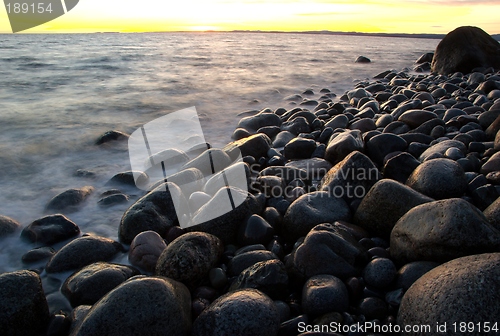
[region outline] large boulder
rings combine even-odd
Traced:
[[[96,335],[119,336],[152,335],[188,335],[191,328],[191,297],[189,291],[183,284],[167,278],[159,277],[143,277],[139,276],[130,279],[110,292],[92,307],[80,325],[72,332],[71,336],[92,336]]]
[[[437,46],[432,63],[432,71],[443,75],[447,75],[455,72],[470,73],[475,68],[480,67],[487,68],[492,67],[496,69],[500,69],[500,44],[488,34],[478,27],[465,26],[460,27],[449,33],[445,37]]]
[[[498,280],[500,276],[500,253],[494,253],[469,256],[453,260],[435,268],[424,275],[413,284],[405,294],[402,300],[398,315],[398,323],[402,326],[430,325],[432,332],[422,330],[418,333],[404,333],[401,335],[427,335],[431,334],[462,335],[484,335],[490,333],[486,331],[485,326],[493,328],[500,315],[500,291],[498,291]],[[441,326],[442,330],[436,330],[436,321]],[[489,330],[493,335],[498,333],[493,330]]]
[[[244,336],[273,336],[277,335],[280,324],[279,314],[275,304],[268,296],[257,290],[253,289],[243,289],[228,293],[220,297],[201,313],[201,315],[194,321],[192,333],[193,336],[210,336],[214,335],[223,336],[231,336],[235,335]]]
[[[408,211],[396,224],[391,232],[390,243],[390,251],[394,260],[402,264],[414,261],[429,261],[444,262],[464,256],[481,253],[500,251],[500,232],[488,223],[482,212],[468,202],[462,199],[454,198],[422,204]]]
[[[39,275],[31,271],[24,270],[10,273],[0,274],[0,326],[1,334],[7,336],[35,336],[44,334],[49,321],[49,311]]]

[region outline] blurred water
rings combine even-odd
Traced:
[[[207,141],[218,147],[228,142],[242,112],[266,108],[291,107],[284,97],[312,88],[317,92],[322,88],[328,88],[339,95],[351,88],[354,82],[368,78],[384,70],[410,67],[421,54],[435,49],[438,40],[295,34],[214,33],[142,34],[0,35],[0,214],[12,217],[25,225],[46,214],[43,209],[53,196],[69,188],[93,185],[97,190],[81,210],[67,216],[80,226],[83,232],[92,232],[116,239],[118,225],[122,214],[130,204],[125,204],[106,209],[97,206],[98,195],[109,188],[103,184],[116,173],[130,168],[126,145],[116,148],[101,148],[94,145],[96,138],[107,130],[115,129],[130,133],[143,124],[171,112],[196,105]],[[0,243],[0,272],[20,268],[20,255],[32,247],[10,237]],[[78,168],[96,172],[96,178],[90,179],[74,176]],[[371,64],[358,64],[353,62],[360,54],[371,58]]]

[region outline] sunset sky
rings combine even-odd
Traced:
[[[105,0],[80,0],[77,6],[67,14],[47,23],[24,32],[29,33],[58,32],[89,32],[108,31],[131,32],[158,31],[236,30],[269,30],[292,31],[317,30],[400,33],[446,33],[459,26],[466,25],[478,26],[492,34],[500,33],[500,22],[497,17],[500,12],[500,1],[476,0],[404,0],[400,1],[378,0],[337,1],[319,0],[273,0],[269,1],[255,0]],[[1,6],[0,15],[0,32],[6,33],[11,31],[5,6]]]

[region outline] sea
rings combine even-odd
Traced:
[[[214,147],[220,147],[231,141],[231,135],[241,118],[266,108],[296,107],[287,97],[312,89],[318,99],[320,89],[327,88],[339,97],[360,81],[369,80],[384,70],[411,70],[418,57],[424,53],[434,51],[439,41],[434,39],[351,36],[323,34],[222,32],[184,33],[14,34],[0,35],[0,215],[9,216],[25,226],[49,213],[45,208],[52,197],[70,188],[93,186],[95,191],[79,210],[65,215],[80,227],[82,233],[93,233],[116,240],[120,220],[124,212],[142,193],[129,190],[130,202],[107,208],[98,205],[99,195],[110,188],[106,183],[116,173],[131,169],[126,142],[117,146],[98,146],[94,143],[105,131],[118,130],[129,134],[149,122],[173,112],[195,106],[205,138]],[[0,273],[26,268],[20,257],[35,246],[21,241],[16,234],[0,240]],[[356,58],[362,55],[371,59],[372,63],[355,63]],[[90,172],[85,176],[76,172]]]

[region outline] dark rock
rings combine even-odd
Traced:
[[[154,231],[145,231],[137,235],[133,240],[130,246],[129,255],[128,257],[131,264],[135,266],[143,269],[149,272],[154,272],[158,258],[166,247],[166,243],[158,233]]]
[[[303,288],[302,293],[302,305],[304,312],[311,316],[317,316],[332,312],[342,312],[346,311],[349,305],[349,297],[347,288],[343,282],[337,277],[330,275],[317,275],[308,279]]]
[[[281,129],[277,126],[267,126],[265,127],[259,128],[257,131],[257,133],[262,133],[267,135],[270,139],[274,139],[275,138],[277,134],[281,132]]]
[[[422,133],[427,135],[431,135],[432,132],[437,126],[444,127],[445,124],[443,120],[439,119],[432,119],[426,122],[425,122],[416,128],[410,131],[410,133]]]
[[[278,133],[273,142],[272,146],[275,148],[279,148],[283,147],[289,142],[296,137],[295,136],[295,135],[290,132],[286,131],[280,131],[282,132]]]
[[[321,180],[324,176],[332,167],[331,163],[321,158],[312,158],[310,159],[293,161],[286,164],[285,166],[300,169],[307,172],[308,176],[307,177],[310,181]]]
[[[320,224],[311,230],[306,237],[303,243],[296,247],[287,261],[286,265],[293,273],[305,278],[309,278],[315,275],[326,274],[333,275],[343,279],[356,275],[359,271],[357,266],[365,260],[364,250],[358,243],[349,232],[335,225],[329,224]]]
[[[265,250],[250,250],[246,252],[241,252],[231,259],[228,265],[228,274],[231,276],[238,276],[241,272],[250,267],[260,262],[274,260],[278,257],[271,252],[264,249]]]
[[[335,165],[324,177],[321,182],[320,191],[325,191],[336,197],[341,197],[348,201],[362,199],[368,191],[380,178],[380,174],[378,170],[371,160],[365,155],[356,151],[351,153],[340,162]]]
[[[371,60],[368,58],[364,56],[360,56],[356,59],[355,63],[371,63]]]
[[[286,144],[284,148],[284,154],[287,159],[291,160],[302,159],[309,159],[316,148],[316,143],[314,140],[308,139],[299,138],[295,138]]]
[[[383,319],[387,317],[387,305],[384,300],[377,297],[368,297],[363,299],[359,306],[359,312],[365,316],[368,320],[377,319]]]
[[[187,336],[191,328],[191,300],[189,291],[184,285],[173,280],[161,277],[134,277],[117,287],[106,295],[92,307],[79,326],[73,331],[72,336],[90,336],[96,335],[119,336],[151,335],[173,334]]]
[[[416,168],[407,180],[406,184],[415,190],[434,199],[441,199],[457,197],[461,197],[466,192],[467,184],[465,174],[461,166],[453,160],[445,159],[434,159],[426,161]]]
[[[270,126],[274,126],[281,127],[282,122],[279,116],[273,113],[260,113],[254,116],[246,117],[240,120],[237,127],[245,129],[251,132],[257,132],[257,130],[263,127]]]
[[[378,182],[371,188],[358,207],[354,216],[354,222],[368,231],[373,235],[381,237],[385,239],[389,238],[392,230],[397,221],[406,213],[415,206],[433,201],[434,200],[398,182],[388,179],[383,179]]]
[[[236,140],[240,140],[249,136],[253,134],[243,128],[236,128],[231,137],[231,139]]]
[[[209,272],[209,278],[211,286],[217,289],[223,289],[226,285],[228,281],[228,279],[225,271],[221,268],[212,268]]]
[[[260,291],[274,299],[283,297],[287,294],[288,280],[288,275],[285,266],[281,261],[274,259],[275,260],[262,261],[255,264],[242,271],[230,287],[229,291],[234,291],[239,289],[252,288]]]
[[[2,237],[13,233],[17,231],[21,226],[18,222],[9,217],[0,215],[0,237]]]
[[[500,232],[490,225],[482,213],[475,207],[463,199],[454,198],[422,204],[407,212],[396,224],[392,231],[390,240],[391,254],[394,260],[401,264],[413,261],[429,261],[444,262],[467,255],[500,251]]]
[[[218,149],[212,148],[207,150],[206,150],[193,159],[185,163],[180,169],[180,171],[187,170],[193,168],[198,169],[205,176],[211,175],[215,172],[219,172],[232,164],[232,158],[225,151]],[[235,158],[243,152],[238,152],[238,144],[242,144],[254,138],[257,135],[254,135],[231,143],[226,146],[234,151]],[[181,180],[186,179],[190,181],[190,175],[181,177],[176,177]],[[196,170],[192,172],[195,173],[194,177],[196,177]],[[266,135],[260,134],[264,137]]]
[[[489,66],[500,70],[500,49],[498,42],[480,28],[467,26],[465,27],[460,27],[449,33],[446,36],[439,44],[436,49],[432,64],[432,71],[444,75],[456,72],[469,73],[475,68],[482,67],[488,68]]]
[[[379,134],[369,140],[366,144],[367,152],[371,159],[377,164],[382,165],[383,161],[387,154],[394,152],[400,151],[404,151],[407,146],[407,142],[402,138],[396,135],[392,134]]]
[[[498,230],[500,231],[500,198],[497,198],[497,199],[483,211],[484,215],[490,224]]]
[[[399,269],[397,275],[396,286],[406,291],[410,288],[413,283],[426,273],[438,266],[439,266],[439,263],[427,261],[415,261],[405,265]]]
[[[100,145],[111,142],[112,141],[123,141],[128,140],[129,136],[129,135],[119,131],[113,130],[109,131],[108,131],[102,135],[97,139],[95,143],[96,145]]]
[[[418,64],[420,64],[428,62],[432,62],[434,55],[435,54],[430,52],[428,53],[422,54],[417,60],[415,63]]]
[[[449,262],[433,269],[417,280],[404,296],[398,314],[398,324],[403,325],[434,325],[438,320],[440,325],[446,324],[446,330],[441,331],[451,335],[465,334],[457,328],[455,332],[453,325],[456,321],[466,321],[475,326],[482,325],[488,322],[496,321],[500,313],[500,293],[492,289],[497,287],[496,279],[500,278],[500,253],[494,253],[463,257]],[[469,330],[466,335],[483,335],[483,329],[474,328],[474,331]],[[419,335],[425,335],[422,331]]]
[[[282,178],[277,176],[259,176],[256,181],[259,186],[259,190],[267,197],[280,197],[284,195],[285,184]]]
[[[303,236],[306,236],[311,229],[317,225],[323,223],[332,223],[336,221],[351,221],[351,213],[349,207],[343,198],[332,195],[324,191],[319,191],[306,194],[300,197],[290,205],[283,219],[283,227],[284,233],[289,240],[293,241]]]
[[[500,171],[500,151],[492,155],[485,164],[484,163],[479,172],[485,175],[492,172],[499,171]]]
[[[363,272],[363,277],[367,285],[372,287],[381,289],[389,287],[392,283],[395,278],[397,273],[396,268],[394,264],[390,259],[384,258],[375,258],[369,263],[368,263]]]
[[[36,248],[29,251],[25,253],[22,257],[23,264],[24,263],[33,263],[41,261],[50,259],[56,252],[53,248],[45,246],[44,247]]]
[[[331,138],[326,149],[325,159],[329,161],[333,164],[335,164],[343,160],[348,155],[354,151],[363,151],[364,143],[359,130],[352,130],[339,133],[334,133]]]
[[[102,297],[110,291],[131,277],[140,274],[138,270],[129,266],[115,264],[111,264],[104,262],[98,262],[87,266],[69,276],[61,287],[61,292],[70,302],[73,307],[81,305],[93,305]]]
[[[74,211],[76,207],[82,203],[94,190],[94,188],[90,186],[86,186],[79,189],[70,189],[63,192],[57,195],[50,200],[46,207],[47,210],[64,211]]]
[[[183,235],[171,242],[159,257],[156,267],[156,275],[167,277],[184,283],[188,285],[195,285],[201,280],[208,275],[208,272],[214,267],[224,251],[221,241],[216,237],[207,233],[197,232],[191,232]]]
[[[253,214],[260,213],[262,206],[254,195],[240,189],[231,187],[224,187],[219,190],[210,201],[199,209],[193,216],[191,222],[192,226],[188,227],[188,231],[196,231],[205,232],[214,235],[219,238],[225,243],[233,242],[236,238],[240,223],[244,222]],[[228,203],[228,193],[232,196],[234,207]]]
[[[267,168],[263,170],[258,174],[261,176],[277,176],[283,179],[287,185],[293,181],[297,179],[305,181],[308,179],[308,173],[306,170],[297,168],[290,166],[280,167],[282,166],[273,166]]]
[[[477,188],[471,193],[472,199],[474,203],[480,210],[484,210],[496,200],[500,196],[497,190],[492,184],[488,184]]]
[[[193,325],[192,336],[229,335],[252,336],[273,336],[277,335],[280,324],[280,316],[274,302],[266,295],[255,289],[244,289],[225,294],[217,299],[206,309],[205,309],[195,321]]]
[[[414,170],[420,165],[420,162],[417,160],[410,154],[403,152],[387,160],[384,166],[383,170],[383,174],[385,178],[389,178],[397,181],[401,183],[405,183]]]
[[[122,186],[122,185],[131,187],[135,187],[143,189],[146,189],[149,181],[149,177],[146,173],[139,171],[124,171],[126,172],[121,172],[114,175],[105,185],[112,186]]]
[[[273,236],[274,232],[273,228],[265,219],[258,215],[252,215],[245,224],[241,226],[238,236],[238,243],[243,246],[247,245],[258,244],[266,244],[270,241]]]
[[[413,129],[418,127],[424,123],[430,120],[435,119],[438,117],[435,113],[423,110],[410,110],[405,112],[400,116],[399,115],[398,121],[402,121]]]
[[[45,268],[48,273],[54,273],[77,269],[98,261],[108,261],[114,257],[117,253],[123,249],[119,243],[109,239],[93,235],[88,235],[76,239],[63,246],[50,260]]]
[[[297,117],[297,118],[287,122],[283,123],[281,127],[282,131],[287,131],[295,135],[296,136],[300,134],[301,133],[309,133],[311,130],[309,123],[308,123],[306,118],[302,117]]]
[[[80,231],[79,227],[73,222],[63,215],[58,214],[56,215],[50,215],[34,221],[21,231],[21,237],[33,243],[40,243],[50,245],[63,241],[78,235]]]
[[[272,143],[268,136],[262,133],[259,133],[237,141],[232,142],[225,146],[223,149],[229,156],[232,160],[236,160],[240,154],[243,158],[245,156],[252,156],[256,159],[266,155],[267,151],[269,150]],[[215,171],[219,171],[226,167],[220,168]],[[215,158],[213,158],[213,162],[217,162]]]
[[[330,121],[325,124],[325,128],[328,127],[329,127],[333,130],[337,129],[338,128],[346,128],[349,122],[349,118],[346,115],[342,114],[341,115],[337,115],[330,120]]]
[[[120,193],[119,194],[115,194],[103,197],[98,201],[98,205],[102,207],[108,207],[113,206],[118,204],[127,203],[129,199],[127,195]]]
[[[393,121],[388,125],[384,128],[383,133],[402,134],[404,134],[410,131],[410,127],[405,123],[401,121]]]
[[[130,244],[136,235],[141,232],[150,230],[155,231],[163,237],[170,227],[174,226],[177,221],[177,217],[176,210],[188,209],[188,204],[182,192],[178,186],[169,182],[160,185],[140,199],[125,212],[121,220],[118,233],[120,241],[126,244]],[[174,199],[178,208],[174,207]]]
[[[358,130],[364,133],[371,131],[376,129],[377,127],[372,119],[367,118],[363,118],[352,123],[349,127],[349,129],[354,130]]]
[[[228,167],[221,171],[216,173],[209,178],[208,179],[202,189],[206,193],[210,195],[215,195],[221,188],[225,187],[229,184],[233,187],[238,188],[242,190],[250,190],[249,188],[251,184],[251,178],[250,180],[251,172],[249,166],[243,162],[237,162]],[[189,191],[185,191],[186,187],[182,186],[184,193],[188,195]],[[203,179],[199,180],[203,186]]]

